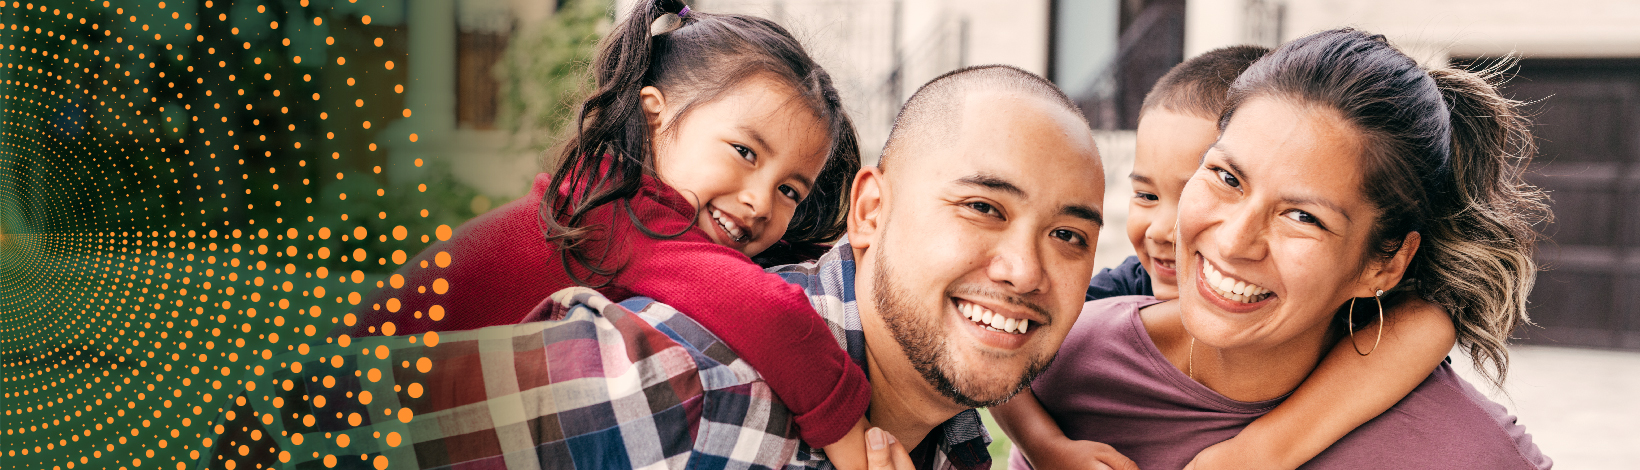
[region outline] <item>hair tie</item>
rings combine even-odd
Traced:
[[[651,37],[657,36],[669,33],[681,27],[683,23],[683,18],[687,17],[691,11],[686,4],[678,13],[666,13],[657,17],[651,24],[649,29]]]

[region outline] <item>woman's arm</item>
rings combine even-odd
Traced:
[[[1451,350],[1455,342],[1455,329],[1450,318],[1441,307],[1414,296],[1385,307],[1382,342],[1367,356],[1360,355],[1348,339],[1340,341],[1286,401],[1242,430],[1237,436],[1201,451],[1186,469],[1203,470],[1230,468],[1296,469],[1358,427],[1392,407],[1425,380]],[[1377,337],[1377,323],[1356,332],[1357,343],[1364,352]]]
[[[1138,470],[1137,465],[1110,446],[1099,442],[1072,440],[1065,436],[1062,430],[1037,400],[1031,390],[1027,388],[1005,403],[988,409],[992,416],[1034,468],[1046,469]]]

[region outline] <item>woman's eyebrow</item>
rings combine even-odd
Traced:
[[[1344,211],[1342,207],[1327,199],[1310,196],[1288,196],[1284,195],[1281,199],[1282,202],[1289,205],[1315,205],[1324,207],[1345,217],[1347,222],[1354,222],[1348,212]]]
[[[1216,143],[1210,148],[1216,149],[1222,154],[1224,163],[1236,177],[1245,183],[1248,179],[1245,172],[1241,169],[1237,163],[1234,155],[1222,146]]]

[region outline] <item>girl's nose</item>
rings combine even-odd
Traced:
[[[751,214],[748,218],[748,223],[753,219],[765,219],[769,217],[769,212],[771,209],[772,193],[775,189],[758,189],[755,187],[749,187],[740,192],[740,202],[747,206],[750,210]]]

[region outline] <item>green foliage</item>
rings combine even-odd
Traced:
[[[606,0],[564,0],[555,14],[538,24],[525,27],[513,36],[502,61],[496,65],[495,75],[501,85],[499,126],[517,136],[513,144],[535,152],[543,152],[554,146],[574,120],[579,102],[592,87],[591,76],[587,71],[593,59],[598,41],[611,27],[611,4]]]

